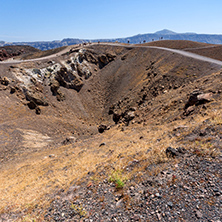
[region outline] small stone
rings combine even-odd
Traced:
[[[118,201],[117,200],[116,206],[117,208],[122,207],[123,199],[122,199]]]
[[[168,202],[167,204],[171,209],[173,207],[173,203],[172,202]]]
[[[77,139],[75,137],[71,136],[69,137],[68,137],[61,143],[64,145],[70,144],[74,143]]]
[[[36,114],[39,115],[41,114],[41,109],[37,106],[35,109]]]
[[[155,197],[153,193],[150,197],[151,199]]]
[[[11,87],[10,90],[11,95],[12,94],[15,93],[16,90],[15,87]]]
[[[158,193],[156,193],[155,196],[158,197],[161,195]]]
[[[178,151],[175,149],[171,147],[169,147],[166,149],[166,153],[167,157],[172,157],[175,158],[173,157],[178,156]]]
[[[157,213],[157,217],[160,222],[161,220],[161,214]]]
[[[191,106],[189,107],[185,110],[184,115],[187,116],[192,113],[195,109],[195,106]]]
[[[8,78],[7,77],[3,77],[2,80],[0,77],[0,83],[3,85],[7,86],[9,83],[10,82]]]
[[[135,214],[131,219],[134,221],[139,221],[140,220],[140,216]]]
[[[50,154],[49,157],[51,158],[55,157],[55,154]]]
[[[179,153],[184,154],[186,153],[186,149],[182,147],[178,147],[177,150]]]
[[[130,190],[134,190],[134,187],[132,186],[131,185]]]
[[[104,146],[107,144],[104,142],[100,144],[99,147]]]
[[[35,109],[37,106],[35,102],[34,101],[30,101],[27,105],[29,108],[30,109]]]
[[[98,128],[99,133],[103,133],[104,131],[108,129],[107,125],[101,124]]]
[[[203,217],[202,213],[198,210],[197,210],[195,214],[195,216],[199,219]]]

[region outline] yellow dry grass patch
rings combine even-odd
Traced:
[[[129,161],[136,159],[140,160],[148,158],[156,153],[160,154],[168,144],[169,146],[171,141],[167,139],[157,143],[157,138],[161,136],[162,129],[155,128],[154,130],[145,128],[141,129],[137,127],[122,132],[118,129],[113,129],[102,135],[98,135],[93,138],[76,143],[75,146],[71,145],[63,146],[53,150],[49,150],[32,154],[20,156],[18,162],[14,161],[3,166],[0,170],[0,193],[1,211],[14,210],[23,208],[32,207],[36,204],[44,205],[49,202],[51,193],[62,188],[66,189],[73,180],[80,180],[90,171],[96,172],[97,168],[100,169],[106,168],[111,170],[116,169],[123,169]],[[99,147],[101,142],[106,142],[106,145]],[[138,139],[141,135],[145,138],[142,140]],[[147,153],[148,148],[152,151]]]

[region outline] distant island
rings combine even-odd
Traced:
[[[110,39],[96,39],[92,40],[86,39],[66,38],[62,40],[51,41],[23,42],[10,42],[0,41],[0,46],[15,45],[28,45],[36,48],[42,50],[47,50],[70,45],[78,44],[86,42],[115,42],[117,41],[122,43],[126,43],[139,44],[144,42],[148,42],[162,40],[187,40],[206,43],[215,44],[222,44],[222,35],[210,34],[185,33],[177,33],[167,29],[163,29],[165,30],[158,31],[154,33],[143,34],[139,34],[131,37],[122,38]]]

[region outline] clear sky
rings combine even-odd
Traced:
[[[36,41],[61,40],[64,38],[82,38],[87,39],[127,37],[139,34],[152,33],[164,29],[168,29],[173,31],[182,33],[187,32],[192,32],[210,34],[222,34],[222,0],[77,0],[0,0],[0,40],[9,41]]]

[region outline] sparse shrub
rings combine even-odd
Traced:
[[[118,171],[111,172],[113,173],[109,176],[109,180],[107,181],[115,183],[116,189],[121,189],[123,188],[125,184],[124,182],[126,179],[127,178],[123,178],[122,173],[123,172],[116,170]]]
[[[74,210],[76,214],[77,214],[81,217],[85,217],[87,214],[86,210],[80,205],[75,204],[71,204],[70,208]]]
[[[206,141],[195,141],[195,148],[193,152],[194,154],[198,156],[202,156],[203,157],[208,155],[214,158],[215,157],[220,156],[220,152],[214,147],[212,143],[210,143],[208,142],[212,139],[207,138]]]

